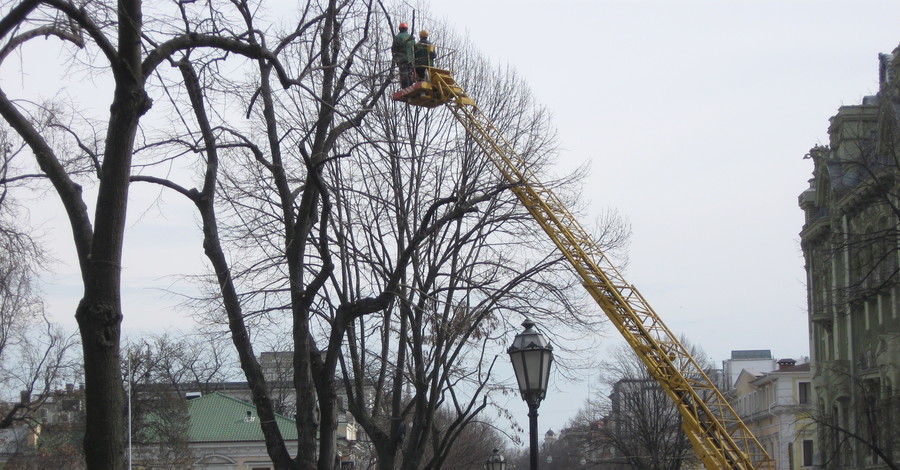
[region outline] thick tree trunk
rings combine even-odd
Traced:
[[[108,469],[112,470],[124,468],[124,455],[125,429],[123,421],[123,396],[121,383],[119,340],[122,315],[117,285],[110,289],[93,289],[107,291],[86,296],[80,303],[76,312],[82,339],[86,393],[85,434],[84,445],[87,469]]]
[[[319,449],[320,455],[327,456],[336,456],[336,430],[338,422],[337,415],[335,386],[333,380],[327,380],[330,386],[322,389],[319,393],[320,398],[319,402],[320,410],[320,432]],[[318,470],[330,470],[335,466],[324,458],[319,460],[318,465]],[[327,457],[329,461],[334,457]]]
[[[124,468],[124,441],[123,396],[120,363],[120,328],[122,317],[120,290],[120,275],[132,150],[138,118],[146,109],[148,103],[141,87],[119,85],[112,110],[99,192],[94,234],[89,258],[81,260],[84,285],[84,296],[76,311],[84,355],[86,396],[85,451],[87,469],[108,470]]]
[[[146,109],[147,103],[142,90],[138,87],[120,86],[117,90],[112,112],[99,192],[95,226],[90,257],[81,260],[85,293],[76,312],[84,352],[86,399],[85,437],[84,441],[87,469],[115,470],[124,467],[124,443],[123,396],[120,363],[120,328],[122,317],[120,290],[120,274],[132,149],[138,118]]]
[[[150,107],[150,101],[144,90],[141,72],[141,2],[137,0],[120,0],[118,5],[119,27],[118,49],[120,62],[113,65],[116,84],[107,132],[95,218],[95,224],[89,257],[80,259],[85,291],[76,313],[82,340],[85,368],[85,449],[86,465],[89,470],[116,470],[125,468],[125,435],[122,380],[120,365],[120,332],[122,316],[120,292],[120,275],[130,173],[135,135],[139,119]]]

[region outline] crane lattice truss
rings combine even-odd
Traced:
[[[634,286],[627,283],[590,234],[585,230],[551,189],[541,183],[528,164],[446,70],[430,68],[430,80],[420,82],[395,94],[393,99],[419,106],[434,107],[444,103],[511,185],[511,189],[564,255],[581,278],[584,286],[672,400],[683,418],[682,426],[700,459],[707,469],[771,470],[775,467],[768,454],[693,357],[667,327]]]

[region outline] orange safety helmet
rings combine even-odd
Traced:
[[[405,22],[401,22],[399,25],[399,29],[408,29],[408,24]]]

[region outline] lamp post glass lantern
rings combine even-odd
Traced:
[[[500,454],[498,449],[494,449],[492,454],[485,463],[485,470],[506,470],[506,462],[504,457]]]
[[[548,385],[550,368],[553,360],[553,348],[542,334],[534,328],[535,324],[527,319],[521,324],[526,329],[517,335],[508,350],[522,397],[529,407],[530,449],[530,470],[538,470],[537,420],[539,403],[545,398]]]
[[[527,329],[517,335],[508,350],[522,397],[528,404],[539,403],[545,398],[548,385],[550,368],[553,358],[553,348],[542,334],[534,328],[534,323],[527,319],[521,324]]]

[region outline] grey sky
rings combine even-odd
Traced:
[[[858,104],[863,96],[877,92],[877,54],[892,52],[900,43],[900,1],[733,1],[729,0],[515,1],[440,0],[431,2],[431,13],[468,32],[468,37],[489,57],[518,69],[539,99],[551,109],[560,132],[563,165],[591,164],[585,195],[595,208],[612,207],[630,219],[634,233],[626,279],[637,286],[669,327],[699,345],[717,362],[727,358],[733,349],[771,349],[776,357],[808,356],[805,281],[798,234],[804,222],[796,198],[807,186],[813,165],[802,156],[815,144],[827,144],[828,120],[840,106]],[[541,409],[541,430],[561,428],[587,394],[587,387],[566,385],[551,393]]]

